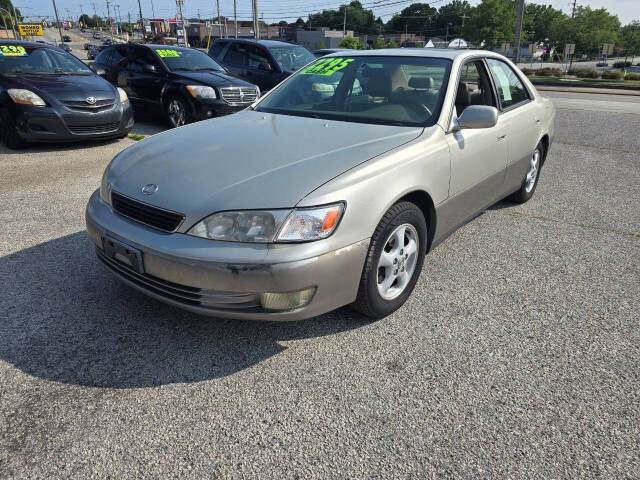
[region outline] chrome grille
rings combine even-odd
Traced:
[[[130,282],[139,288],[159,296],[186,305],[200,306],[214,309],[237,310],[245,310],[259,308],[259,303],[258,293],[244,293],[207,290],[189,286],[173,283],[145,273],[141,274],[126,266],[106,256],[103,251],[96,248],[98,258],[114,273],[125,280]]]
[[[244,106],[249,105],[255,101],[257,97],[257,89],[254,87],[224,87],[220,89],[222,99],[231,106]]]
[[[184,219],[183,215],[178,213],[162,209],[133,199],[113,191],[111,193],[112,208],[118,213],[133,220],[164,231],[171,232],[175,231]]]
[[[83,126],[73,126],[69,125],[68,127],[71,132],[77,134],[87,134],[106,133],[118,130],[120,125],[119,121],[114,123],[104,124],[103,125]]]
[[[85,101],[63,101],[62,103],[68,108],[77,111],[92,113],[96,113],[112,109],[115,103],[115,99],[104,99],[102,100],[97,100],[94,104],[90,104]]]

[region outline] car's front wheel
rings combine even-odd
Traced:
[[[356,310],[372,318],[380,318],[390,314],[404,304],[414,288],[421,271],[426,251],[427,233],[427,225],[423,213],[415,204],[408,202],[399,202],[388,210],[378,225],[372,237],[360,282],[357,298],[353,305]]]
[[[185,100],[177,96],[170,96],[165,103],[165,110],[167,118],[172,127],[179,127],[191,123],[192,117],[189,106]]]
[[[27,142],[20,136],[18,132],[14,121],[9,114],[5,111],[3,111],[1,116],[2,120],[2,124],[1,129],[2,137],[6,146],[10,149],[23,149],[27,147]]]

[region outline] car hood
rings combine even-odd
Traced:
[[[293,207],[314,189],[359,164],[418,137],[423,128],[376,125],[332,121],[243,110],[235,114],[194,124],[155,135],[128,148],[115,157],[108,170],[107,179],[115,191],[153,205],[185,214],[187,218],[182,229],[186,229],[205,216],[218,211],[238,209],[279,208]],[[158,190],[150,196],[142,194],[141,189],[146,184],[157,184]]]
[[[27,88],[43,95],[46,100],[54,99],[64,101],[75,101],[84,100],[88,97],[93,97],[99,100],[108,98],[112,99],[116,97],[117,93],[114,87],[102,78],[96,75],[23,75],[13,77],[13,80]]]
[[[173,73],[179,76],[179,77],[197,81],[206,85],[217,87],[230,86],[252,86],[252,84],[239,78],[227,73],[210,71],[203,71],[193,72],[182,71]]]

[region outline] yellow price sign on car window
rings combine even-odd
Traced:
[[[354,62],[354,58],[344,58],[339,57],[335,58],[331,58],[321,59],[300,71],[300,74],[313,75],[322,75],[327,76],[331,75],[337,71],[341,70],[348,66],[350,62]]]
[[[176,57],[180,57],[180,52],[174,49],[160,49],[156,50],[156,52],[161,58]]]
[[[28,56],[28,54],[24,47],[20,46],[10,45],[0,45],[0,56]]]

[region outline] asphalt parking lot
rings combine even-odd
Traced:
[[[110,159],[134,140],[67,146],[43,146],[17,152],[0,147],[0,335],[0,478],[183,477],[204,478],[639,478],[640,466],[640,98],[548,92],[559,107],[555,138],[534,199],[522,206],[502,202],[487,210],[430,253],[412,298],[393,315],[373,323],[345,308],[304,322],[281,324],[242,322],[204,318],[169,307],[120,284],[98,264],[84,230],[84,207]],[[164,125],[147,121],[136,125],[137,133],[152,134]]]

